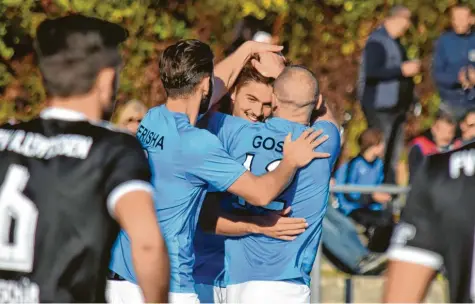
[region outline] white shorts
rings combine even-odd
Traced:
[[[198,295],[194,293],[178,293],[170,292],[169,295],[169,303],[184,304],[199,304],[200,300],[198,299]]]
[[[226,303],[226,288],[217,287],[212,285],[202,284],[195,284],[195,289],[198,296],[200,302],[203,303],[211,303],[222,304]]]
[[[108,280],[106,290],[106,299],[108,303],[120,304],[124,304],[128,303],[135,304],[135,303],[140,304],[144,303],[144,300],[142,292],[139,286],[135,284],[125,280],[121,281],[117,280]]]
[[[267,303],[310,303],[310,291],[309,287],[305,285],[286,282],[274,281],[250,281],[244,283],[227,286],[227,301],[230,303],[254,303],[258,304]]]
[[[136,304],[143,304],[144,300],[142,292],[139,286],[133,283],[126,281],[108,280],[106,290],[106,299],[108,303],[119,304]],[[169,292],[169,303],[197,304],[199,304],[198,296],[194,293],[175,293]]]

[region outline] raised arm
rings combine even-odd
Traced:
[[[215,82],[215,86],[213,90],[213,94],[210,106],[215,104],[230,90],[242,69],[247,62],[252,56],[254,54],[269,52],[279,52],[284,48],[280,46],[252,41],[248,41],[243,44],[233,53],[217,64],[214,69]]]
[[[283,191],[288,187],[298,169],[306,165],[315,158],[331,157],[329,153],[315,152],[314,149],[326,140],[329,136],[325,135],[317,139],[322,133],[322,131],[313,131],[313,129],[306,129],[296,141],[292,142],[290,133],[285,139],[284,146],[283,159],[275,170],[260,176],[254,176],[251,172],[247,171],[228,188],[228,191],[239,196],[251,204],[257,206],[266,206]]]

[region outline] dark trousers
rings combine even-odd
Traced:
[[[406,120],[406,113],[399,111],[389,112],[391,111],[380,111],[365,107],[363,109],[369,128],[377,128],[383,132],[386,145],[384,160],[384,183],[396,184],[396,172],[400,157],[404,147],[404,124]]]
[[[387,216],[385,210],[373,210],[366,208],[360,208],[352,211],[349,215],[352,219],[361,225],[369,229],[369,228],[377,226],[385,226],[387,223]]]
[[[366,228],[368,240],[368,249],[373,252],[385,252],[389,246],[391,236],[395,225],[392,216],[392,208],[387,208],[383,210],[377,211],[365,208],[353,210],[349,215],[352,219]]]

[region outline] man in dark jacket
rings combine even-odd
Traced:
[[[408,109],[414,100],[414,85],[412,77],[420,73],[420,60],[408,60],[405,50],[398,39],[405,34],[411,24],[411,12],[405,6],[396,6],[392,10],[382,26],[375,30],[369,37],[363,53],[363,58],[360,69],[358,92],[364,112],[370,128],[377,128],[383,131],[384,137],[387,144],[384,158],[385,176],[385,182],[395,182],[395,172],[403,146],[403,127]]]
[[[475,106],[475,34],[471,29],[473,22],[470,6],[459,4],[451,8],[451,20],[452,30],[445,33],[441,36],[436,44],[433,61],[433,76],[442,100],[441,108],[447,111],[451,111],[457,119],[461,118],[468,109]]]
[[[451,114],[441,111],[440,111],[437,116],[435,121],[429,130],[416,137],[411,141],[408,160],[410,177],[410,181],[411,181],[417,169],[422,163],[424,157],[428,155],[447,151],[453,148],[453,143],[456,131],[457,123]]]

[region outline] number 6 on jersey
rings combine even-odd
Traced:
[[[33,267],[35,236],[38,217],[38,210],[33,202],[23,194],[25,188],[30,176],[27,168],[19,165],[11,165],[8,170],[3,183],[0,189],[0,270],[16,271],[21,272],[31,272]]]

